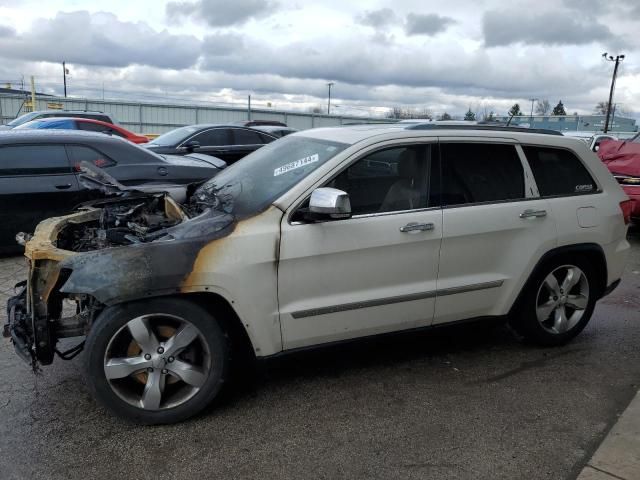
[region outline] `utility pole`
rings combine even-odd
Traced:
[[[528,99],[531,101],[531,112],[530,116],[531,118],[530,123],[530,127],[533,128],[533,116],[534,102],[538,100],[537,98],[532,98]]]
[[[604,133],[607,133],[609,128],[609,122],[611,114],[613,98],[617,74],[620,62],[625,59],[625,55],[618,55],[615,57],[608,55],[606,51],[602,56],[605,60],[615,62],[610,91],[609,99],[607,107],[607,111],[604,128]]]
[[[36,104],[35,85],[35,81],[34,76],[30,76],[31,90],[31,112],[36,111]]]
[[[251,121],[251,95],[248,95],[248,102],[247,119],[249,121]]]
[[[63,75],[64,93],[64,97],[67,98],[67,89],[66,76],[68,72],[67,68],[66,70],[66,65],[64,60],[62,63],[63,69]]]
[[[331,88],[334,84],[334,82],[329,82],[328,84],[327,82],[328,90],[328,100],[327,115],[330,115],[331,101]]]

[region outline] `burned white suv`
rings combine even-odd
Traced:
[[[620,186],[592,152],[579,140],[521,129],[420,125],[370,125],[310,130],[290,135],[262,148],[187,194],[187,200],[179,204],[166,194],[130,191],[87,205],[72,214],[43,221],[25,246],[30,273],[8,305],[9,317],[5,330],[19,354],[36,368],[51,363],[56,353],[68,359],[83,349],[87,383],[97,399],[116,414],[141,424],[177,422],[200,411],[217,396],[228,375],[233,352],[245,347],[259,359],[334,342],[473,319],[506,318],[524,337],[543,345],[562,345],[580,332],[591,318],[595,303],[619,283],[629,245],[625,239],[630,205]],[[76,347],[60,352],[59,338],[86,336]]]

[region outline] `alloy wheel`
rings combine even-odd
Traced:
[[[208,345],[201,331],[192,323],[181,317],[164,314],[152,314],[137,317],[129,321],[114,334],[107,347],[104,358],[104,373],[111,388],[119,397],[131,405],[146,410],[161,410],[175,407],[184,403],[194,396],[204,385],[211,370],[211,357]]]
[[[538,291],[536,306],[536,312],[538,321],[545,330],[554,334],[562,334],[574,328],[581,320],[589,303],[589,283],[586,275],[579,267],[572,265],[564,265],[555,269],[545,277]]]

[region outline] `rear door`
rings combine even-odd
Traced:
[[[260,148],[265,144],[264,137],[262,134],[254,130],[238,128],[233,128],[231,131],[233,142],[230,155],[232,159],[230,163],[232,163]]]
[[[78,183],[71,166],[64,145],[57,144],[49,145],[40,144],[36,145],[9,145],[0,147],[0,246],[15,246],[15,234],[21,231],[32,232],[40,221],[46,218],[68,213],[80,200]]]
[[[217,157],[229,163],[229,159],[234,158],[232,150],[232,138],[230,129],[224,128],[211,128],[195,135],[186,140],[183,144],[190,141],[194,141],[199,143],[200,147],[194,150],[197,152]]]
[[[536,261],[546,252],[555,247],[557,242],[557,232],[550,203],[539,196],[532,174],[519,146],[509,140],[478,141],[452,138],[442,140],[440,145],[442,176],[443,232],[434,320],[436,324],[470,318],[506,314]]]

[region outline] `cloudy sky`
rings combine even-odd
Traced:
[[[390,107],[400,105],[456,114],[489,108],[503,115],[515,101],[528,113],[531,97],[547,99],[554,105],[561,99],[569,112],[590,113],[597,102],[607,98],[613,64],[602,59],[602,52],[626,54],[616,89],[616,103],[635,116],[640,116],[640,0],[451,0],[447,2],[428,0],[325,0],[320,2],[303,0],[111,0],[107,2],[76,0],[0,0],[0,82],[15,81],[35,75],[38,89],[56,94],[62,92],[61,61],[65,59],[70,70],[69,94],[79,96],[122,97],[151,101],[164,99],[243,104],[250,93],[255,104],[287,109],[302,109],[326,104],[327,82],[334,82],[335,112],[381,114]]]

